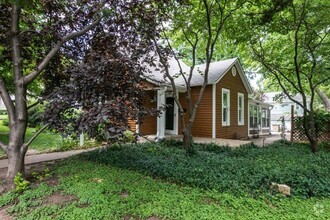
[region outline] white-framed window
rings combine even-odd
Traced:
[[[268,127],[270,126],[269,121],[269,110],[266,108],[262,108],[262,127]]]
[[[222,126],[229,126],[230,124],[230,90],[226,89],[223,88],[222,91]]]
[[[256,105],[250,104],[249,107],[249,112],[250,110],[249,117],[250,117],[249,120],[250,120],[249,123],[249,127],[253,129],[259,128],[258,127],[258,106]]]
[[[242,93],[238,93],[238,125],[244,125],[244,94]]]

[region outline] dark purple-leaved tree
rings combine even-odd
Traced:
[[[8,143],[0,142],[0,146],[8,156],[8,165],[7,180],[11,184],[18,172],[24,174],[24,157],[29,146],[32,142],[48,125],[60,129],[69,124],[74,128],[89,132],[92,136],[96,136],[100,133],[110,135],[115,133],[126,124],[127,117],[135,115],[140,102],[139,75],[143,68],[143,62],[139,59],[148,49],[148,41],[155,33],[154,25],[159,21],[157,10],[163,7],[166,1],[146,0],[137,0],[133,1],[115,0],[53,1],[49,0],[25,1],[0,1],[1,14],[0,25],[0,94],[8,112],[10,133]],[[30,94],[40,95],[36,88],[45,88],[42,94],[49,102],[46,118],[48,123],[30,139],[25,139],[27,124]],[[75,125],[67,121],[74,120]],[[57,117],[49,117],[50,113]]]

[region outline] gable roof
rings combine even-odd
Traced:
[[[286,95],[281,92],[266,92],[268,93],[264,93],[264,101],[268,103],[293,103]],[[302,95],[298,93],[298,94],[292,96],[293,99],[299,102],[302,102],[303,100]],[[282,95],[282,100],[280,97],[275,99],[274,98]],[[307,97],[307,101],[309,101],[309,97]]]
[[[225,74],[235,65],[245,87],[248,93],[250,94],[252,93],[252,89],[244,72],[238,58],[232,58],[230,59],[224,60],[210,63],[209,71],[208,76],[208,84],[213,84],[218,83]],[[175,84],[180,87],[185,87],[185,81],[182,75],[180,75],[180,65],[186,77],[188,77],[191,68],[179,59],[179,63],[175,58],[171,57],[168,61],[170,75],[174,78]],[[170,85],[170,81],[161,70],[162,68],[161,66],[157,67],[153,66],[153,67],[150,66],[147,72],[144,73],[144,77],[150,82],[159,85],[163,84]],[[191,86],[200,86],[204,83],[204,78],[203,74],[206,66],[206,64],[202,64],[200,65],[196,65],[194,69],[193,74],[191,81]]]

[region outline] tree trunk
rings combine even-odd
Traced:
[[[312,140],[311,142],[310,140],[311,148],[312,152],[315,153],[318,151],[318,141],[316,140]]]
[[[8,183],[13,184],[14,180],[14,177],[19,173],[21,173],[24,177],[25,173],[25,168],[24,164],[25,152],[20,151],[21,147],[15,147],[14,149],[10,149],[7,151],[8,161],[8,169],[6,178],[8,182]]]
[[[20,173],[24,176],[25,172],[24,159],[27,149],[27,148],[24,144],[25,135],[27,124],[27,118],[26,120],[27,115],[26,112],[21,112],[21,114],[25,116],[24,120],[20,120],[16,119],[16,122],[11,128],[8,147],[6,152],[8,157],[8,169],[6,177],[8,183],[12,184],[15,176],[19,173]],[[25,110],[20,110],[23,111]]]
[[[184,147],[187,155],[191,155],[195,154],[195,151],[192,138],[191,129],[190,129],[186,127],[183,131],[182,134],[183,132],[183,137]]]
[[[310,136],[309,140],[311,145],[311,149],[313,153],[317,152],[318,150],[318,140],[315,124],[315,117],[313,109],[311,109],[310,116]]]
[[[307,137],[310,144],[311,151],[314,153],[318,151],[318,140],[315,123],[315,116],[314,111],[312,105],[309,113],[308,115],[306,110],[304,110],[303,120],[304,120],[303,126],[304,128],[304,132]]]
[[[10,127],[9,142],[6,151],[8,158],[8,169],[6,178],[8,183],[12,184],[15,176],[20,172],[24,177],[24,158],[27,148],[24,144],[25,134],[27,126],[27,117],[28,119],[27,110],[27,86],[24,81],[23,68],[20,40],[20,27],[19,23],[20,19],[21,9],[19,2],[13,2],[12,8],[11,23],[11,54],[13,65],[13,70],[15,86],[15,106],[11,111],[7,111],[10,117]]]

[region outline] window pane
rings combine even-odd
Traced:
[[[223,107],[229,107],[227,106],[228,98],[227,96],[229,95],[227,93],[223,93]]]
[[[257,117],[257,106],[254,106],[253,111],[253,116],[256,117]]]
[[[251,116],[250,119],[250,128],[253,128],[254,127],[254,123],[253,116]]]
[[[223,108],[223,122],[227,122],[227,108]]]

